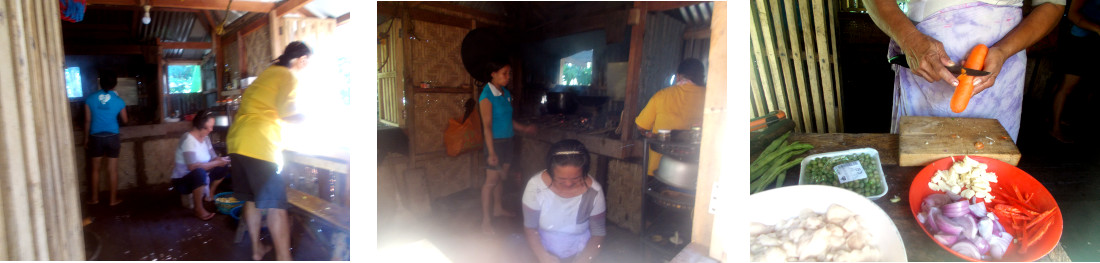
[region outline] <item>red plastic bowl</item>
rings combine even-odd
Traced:
[[[1011,191],[1011,186],[1015,185],[1023,193],[1035,193],[1032,202],[1039,210],[1044,211],[1054,208],[1058,208],[1056,201],[1045,187],[1030,175],[1016,167],[998,160],[979,156],[970,156],[970,158],[988,165],[987,171],[997,174],[998,182],[990,185],[995,189],[999,186]],[[1019,253],[1019,243],[1012,243],[1000,261],[1020,261],[1029,262],[1038,260],[1049,253],[1059,242],[1063,229],[1063,222],[1061,213],[1059,208],[1050,217],[1054,221],[1043,237],[1028,249],[1028,253]],[[918,216],[923,198],[936,192],[927,186],[937,170],[948,170],[955,160],[961,160],[964,156],[955,156],[953,161],[951,157],[938,160],[927,166],[915,177],[910,189],[909,202],[914,219]],[[966,257],[937,242],[942,248],[959,257],[971,261],[982,261],[978,259]],[[1004,218],[998,218],[1004,227],[1010,225],[1011,221]],[[928,236],[934,240],[933,236],[922,223],[921,227]]]

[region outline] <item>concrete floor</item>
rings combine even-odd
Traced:
[[[107,206],[107,191],[100,194],[100,203],[96,205],[82,205],[83,218],[91,218],[92,223],[84,227],[86,244],[86,256],[91,260],[127,261],[138,260],[183,260],[187,261],[210,260],[226,261],[251,260],[251,242],[246,235],[240,243],[233,244],[237,221],[228,215],[218,214],[210,221],[203,221],[193,216],[192,210],[181,207],[179,195],[168,190],[168,185],[137,188],[119,193],[124,202],[115,207]],[[328,252],[298,224],[292,227],[292,254],[295,260],[329,260]],[[266,229],[261,231],[261,241],[270,245],[272,241]],[[213,203],[206,203],[207,211],[215,211]],[[263,260],[274,260],[274,254],[269,252]],[[222,191],[227,190],[228,185],[223,184]]]
[[[495,235],[483,235],[480,230],[481,217],[480,188],[472,188],[435,201],[433,205],[433,214],[428,218],[418,218],[404,217],[396,220],[389,226],[379,228],[379,247],[383,249],[388,246],[408,243],[426,239],[439,249],[447,258],[454,262],[533,262],[537,261],[527,244],[523,232],[520,201],[522,188],[513,180],[505,182],[506,187],[503,196],[505,209],[517,213],[516,217],[500,217],[494,218]],[[600,254],[594,261],[599,262],[646,262],[645,253],[636,235],[628,230],[615,226],[608,221],[608,232]]]

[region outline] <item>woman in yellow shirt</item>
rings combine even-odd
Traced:
[[[308,46],[298,40],[289,44],[282,55],[277,58],[275,63],[262,72],[243,94],[239,110],[227,136],[227,146],[232,165],[234,196],[240,200],[246,201],[241,215],[246,222],[252,243],[253,260],[261,260],[271,247],[260,244],[260,233],[262,216],[260,209],[266,209],[268,227],[272,237],[277,260],[291,260],[289,225],[287,213],[286,184],[278,171],[277,160],[281,159],[281,130],[283,122],[296,122],[301,119],[294,107],[295,90],[298,82],[295,74],[307,66],[312,51]]]
[[[696,124],[701,124],[703,117],[703,110],[705,91],[703,87],[705,74],[704,65],[698,59],[685,59],[679,66],[675,77],[676,85],[665,88],[653,95],[647,104],[636,118],[635,122],[638,128],[648,137],[653,133],[659,130],[684,130],[689,129]],[[659,163],[661,155],[650,150],[649,154],[650,158],[646,173],[652,176]]]

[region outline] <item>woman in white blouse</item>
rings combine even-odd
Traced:
[[[563,140],[552,145],[547,156],[547,169],[530,178],[523,195],[524,226],[528,244],[532,249],[540,262],[590,262],[599,252],[601,244],[606,234],[605,219],[606,206],[602,188],[592,177],[587,175],[590,164],[589,154],[583,144],[575,140]]]
[[[209,192],[205,197],[205,201],[212,201],[212,196],[215,192],[217,187],[229,174],[228,166],[229,162],[228,157],[218,157],[212,146],[209,135],[213,128],[215,120],[209,112],[198,112],[192,122],[192,129],[182,135],[179,142],[179,146],[175,153],[175,166],[172,172],[172,179],[173,187],[182,194],[192,193],[195,216],[203,220],[210,220],[215,214],[205,210],[202,204],[204,193]],[[207,190],[206,185],[212,186]]]

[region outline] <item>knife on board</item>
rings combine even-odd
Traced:
[[[991,74],[990,72],[967,68],[963,67],[962,65],[957,63],[953,66],[945,66],[948,71],[955,75],[960,75],[965,72],[967,75],[974,76],[985,76]],[[903,53],[902,55],[895,56],[888,59],[888,63],[899,65],[903,67],[909,68],[909,65],[907,63],[906,57]]]

